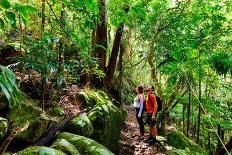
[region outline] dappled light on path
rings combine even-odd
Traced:
[[[120,145],[119,155],[162,155],[166,152],[164,147],[159,143],[149,146],[149,144],[145,143],[144,140],[141,139],[140,141],[139,136],[139,129],[135,115],[134,109],[130,107],[127,107],[127,112],[128,114],[122,130],[121,132],[121,136]],[[145,131],[147,131],[145,134],[144,139],[147,139],[148,137],[148,130]]]

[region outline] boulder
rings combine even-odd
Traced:
[[[208,154],[207,151],[202,148],[197,144],[191,140],[186,137],[183,133],[176,131],[175,131],[168,134],[167,139],[167,143],[172,146],[176,148],[177,149],[182,149],[178,151],[189,149],[191,153],[191,154],[195,154],[198,153],[202,155],[205,154],[207,155]],[[176,152],[178,152],[177,150]]]
[[[65,127],[64,131],[69,132],[75,134],[81,135],[87,137],[91,136],[93,132],[93,126],[88,117],[84,114],[83,114],[79,116],[70,121],[70,123]]]
[[[0,140],[6,135],[8,127],[8,120],[4,118],[0,117]]]
[[[24,131],[18,134],[15,138],[16,139],[24,141],[29,143],[33,143],[37,142],[47,129],[51,121],[52,122],[58,121],[53,118],[49,117],[45,112],[42,112],[42,109],[36,106],[34,102],[31,100],[24,98],[23,99],[24,103],[20,106],[22,107],[14,107],[8,111],[7,119],[12,121],[13,123],[13,130],[18,127],[19,127],[26,122],[29,121],[29,127]]]
[[[16,153],[16,155],[67,155],[67,154],[61,151],[57,150],[56,150],[52,148],[41,146],[36,146],[32,147],[29,147],[21,151]]]
[[[91,110],[88,115],[88,117],[94,128],[91,138],[97,141],[108,148],[113,152],[117,152],[119,148],[120,133],[124,120],[125,122],[126,113],[124,109],[120,107],[116,107],[112,102],[108,96],[102,91],[88,91],[88,99],[94,103],[94,107]]]
[[[81,154],[96,155],[113,155],[113,153],[107,149],[107,148],[100,144],[95,141],[85,137],[69,133],[65,132],[58,134],[58,138],[63,139],[65,139],[76,147]]]
[[[67,154],[68,155],[80,155],[79,151],[77,150],[75,146],[66,140],[64,139],[58,139],[53,143],[54,144],[50,147],[53,148],[57,150],[59,150]]]
[[[191,153],[189,149],[187,147],[185,150],[179,149],[174,149],[167,152],[168,155],[196,155],[198,154]]]

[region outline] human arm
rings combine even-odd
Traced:
[[[140,118],[142,114],[143,108],[144,97],[141,95],[139,95],[140,107],[140,108],[138,115],[139,119]]]

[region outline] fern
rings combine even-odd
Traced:
[[[0,66],[0,87],[2,91],[5,95],[7,99],[9,102],[9,106],[11,107],[16,105],[20,105],[22,99],[21,98],[20,92],[17,85],[15,76],[13,72],[8,68],[3,66]]]

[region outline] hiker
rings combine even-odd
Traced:
[[[157,110],[158,106],[156,100],[156,96],[154,94],[154,87],[150,85],[149,85],[146,90],[148,94],[147,93],[146,102],[147,119],[148,126],[149,125],[150,130],[150,134],[149,138],[145,141],[148,142],[146,143],[153,144],[157,142],[156,137],[157,133],[156,122],[156,118]]]
[[[135,109],[136,117],[137,120],[139,125],[140,131],[140,135],[139,137],[141,140],[144,135],[144,130],[143,115],[143,104],[145,99],[144,98],[143,94],[144,90],[143,86],[137,86],[135,89],[135,90],[137,94],[137,95],[134,100],[134,105],[133,105]]]

